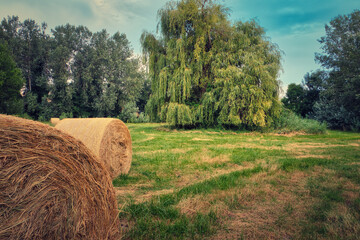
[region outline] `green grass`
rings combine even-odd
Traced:
[[[330,184],[329,176],[322,176],[314,178],[309,178],[307,186],[310,191],[311,196],[317,200],[310,209],[307,214],[308,218],[308,224],[304,225],[302,232],[304,238],[311,239],[325,238],[330,239],[339,238],[337,239],[342,239],[346,238],[346,235],[350,233],[350,237],[352,234],[350,229],[351,225],[359,227],[359,211],[358,204],[359,198],[352,200],[344,198],[344,187],[341,182]],[[335,210],[337,206],[344,204],[345,203],[350,211],[354,211],[355,214],[349,217],[344,215],[344,213],[340,212],[336,216],[331,216],[331,212]],[[354,222],[345,222],[345,218],[349,219]]]
[[[319,239],[355,239],[360,233],[360,147],[360,134],[345,132],[329,131],[325,134],[288,136],[283,134],[255,133],[217,129],[183,130],[168,129],[165,124],[128,124],[133,143],[133,162],[129,174],[120,176],[113,180],[113,185],[118,188],[118,198],[120,205],[120,220],[130,227],[123,229],[125,239],[200,239],[226,236],[230,239],[268,238]]]
[[[113,185],[116,187],[126,186],[130,184],[134,183],[138,181],[139,177],[135,176],[131,176],[126,174],[121,174],[123,175],[120,175],[116,178],[113,181]]]
[[[209,194],[217,190],[225,190],[244,185],[242,180],[262,171],[262,167],[255,167],[255,168],[247,170],[233,172],[185,187],[171,194],[165,194],[151,199],[151,201],[142,203],[135,203],[130,199],[126,204],[121,213],[120,217],[136,221],[137,223],[136,227],[126,234],[130,237],[148,239],[166,239],[180,237],[186,237],[197,238],[211,233],[216,229],[217,217],[215,212],[211,211],[205,214],[196,212],[196,216],[190,217],[180,213],[176,206],[180,201],[190,196],[199,195],[204,195]]]

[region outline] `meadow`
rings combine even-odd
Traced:
[[[329,131],[325,134],[312,135],[299,133],[283,134],[233,131],[216,129],[200,130],[180,130],[170,129],[164,124],[145,123],[147,124],[127,124],[132,137],[133,151],[133,160],[130,172],[113,180],[119,205],[121,223],[124,239],[360,239],[360,133]]]

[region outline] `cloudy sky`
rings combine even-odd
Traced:
[[[220,3],[230,8],[230,20],[235,21],[246,21],[255,18],[261,26],[265,28],[268,37],[284,52],[283,61],[283,71],[279,78],[283,82],[284,88],[291,83],[301,83],[305,73],[321,67],[313,61],[315,52],[320,52],[320,44],[316,41],[325,34],[324,27],[331,19],[341,14],[349,14],[354,10],[360,8],[359,0],[229,0],[219,0]],[[0,0],[0,15],[1,19],[10,15],[19,16],[21,21],[30,18],[39,23],[46,22],[49,29],[68,23],[75,25],[85,25],[93,32],[105,29],[112,34],[118,31],[126,34],[136,54],[140,54],[140,44],[139,40],[141,33],[145,30],[155,33],[157,21],[157,10],[166,4],[167,0]]]

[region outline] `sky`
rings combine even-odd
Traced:
[[[254,18],[264,29],[271,42],[276,43],[283,52],[282,65],[283,69],[279,76],[285,92],[288,84],[293,83],[300,84],[305,74],[321,67],[314,59],[315,53],[321,51],[318,39],[325,35],[324,27],[336,16],[350,13],[356,9],[360,9],[360,0],[221,0],[217,2],[231,9],[229,19],[233,21],[248,21]],[[76,26],[83,25],[89,28],[93,33],[105,29],[112,35],[116,32],[125,33],[130,42],[135,54],[141,54],[140,37],[143,31],[155,32],[157,23],[157,10],[164,6],[167,0],[0,0],[0,15],[1,19],[14,15],[19,17],[21,22],[28,18],[34,20],[39,24],[46,21],[49,30],[57,26],[69,23]]]

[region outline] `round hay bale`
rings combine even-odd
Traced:
[[[60,122],[60,118],[52,118],[50,119],[51,125],[52,123],[55,127],[56,125],[56,124]]]
[[[0,115],[0,239],[120,239],[120,226],[116,199],[110,176],[103,163],[88,149],[79,141],[56,129],[41,123],[5,115]]]
[[[71,119],[62,119],[56,126],[56,128],[80,140],[102,160],[109,171],[112,178],[116,177],[120,174],[127,174],[130,170],[132,158],[132,146],[130,133],[127,127],[121,120],[112,118],[75,118]]]

